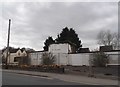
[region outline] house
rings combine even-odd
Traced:
[[[27,51],[26,53],[25,49],[21,49],[19,48],[17,49],[13,48],[15,49],[10,48],[8,54],[8,58],[7,62],[9,65],[12,64],[19,64],[23,62],[26,57],[27,59]],[[8,51],[4,50],[3,55],[5,59],[6,57],[6,52]]]

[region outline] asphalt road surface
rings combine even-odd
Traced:
[[[82,85],[78,83],[75,83],[62,81],[61,80],[48,77],[33,76],[31,75],[18,74],[6,72],[3,72],[2,75],[2,84],[5,85]]]
[[[38,85],[47,85],[45,86],[49,85],[47,86],[54,85],[52,86],[57,85],[64,85],[61,87],[65,87],[63,86],[68,87],[73,87],[73,86],[69,86],[71,85],[75,85],[74,86],[75,87],[75,86],[82,87],[117,87],[115,86],[90,86],[85,84],[79,83],[68,82],[53,78],[47,77],[34,76],[30,75],[19,74],[7,72],[5,71],[3,71],[2,74],[2,84],[3,86],[1,87],[17,87],[18,84],[19,85],[20,85],[22,86],[19,86],[18,87],[31,87],[31,86],[34,87],[36,86],[39,87]],[[33,84],[34,86],[32,86]],[[5,86],[6,85],[8,86]],[[22,85],[25,85],[23,86]]]

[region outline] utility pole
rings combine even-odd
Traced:
[[[7,53],[11,53],[9,51],[9,43],[10,35],[10,31],[11,19],[9,19],[9,20],[8,33],[7,43],[7,47],[6,58],[6,67],[4,68],[8,69],[8,62],[7,64],[8,60],[8,56],[9,54]]]

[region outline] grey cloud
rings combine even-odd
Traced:
[[[53,36],[53,38],[56,38],[57,34],[61,32],[61,30],[65,27],[74,28],[79,37],[82,41],[84,45],[90,47],[93,45],[97,45],[94,43],[95,44],[91,43],[94,41],[95,43],[97,34],[100,30],[108,29],[115,32],[117,31],[117,3],[110,3],[100,2],[102,3],[96,2],[79,2],[73,3],[67,2],[69,3],[59,2],[40,3],[36,2],[25,2],[21,3],[14,3],[11,5],[5,5],[4,3],[3,10],[4,8],[3,12],[4,16],[3,17],[5,20],[11,17],[13,21],[12,29],[13,28],[12,34],[13,34],[11,39],[15,41],[13,42],[11,41],[12,44],[16,44],[17,46],[17,41],[22,41],[18,44],[20,45],[21,44],[27,43],[27,45],[36,49],[42,49],[45,39],[49,36]],[[24,5],[25,13],[23,14],[18,12],[20,5]]]

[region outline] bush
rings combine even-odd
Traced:
[[[105,67],[106,65],[109,61],[109,56],[103,52],[97,52],[99,53],[94,53],[93,56],[92,61],[91,61],[93,65],[94,66],[101,67]]]
[[[41,61],[43,65],[53,65],[55,62],[55,56],[51,53],[43,53],[42,56],[42,61]]]

